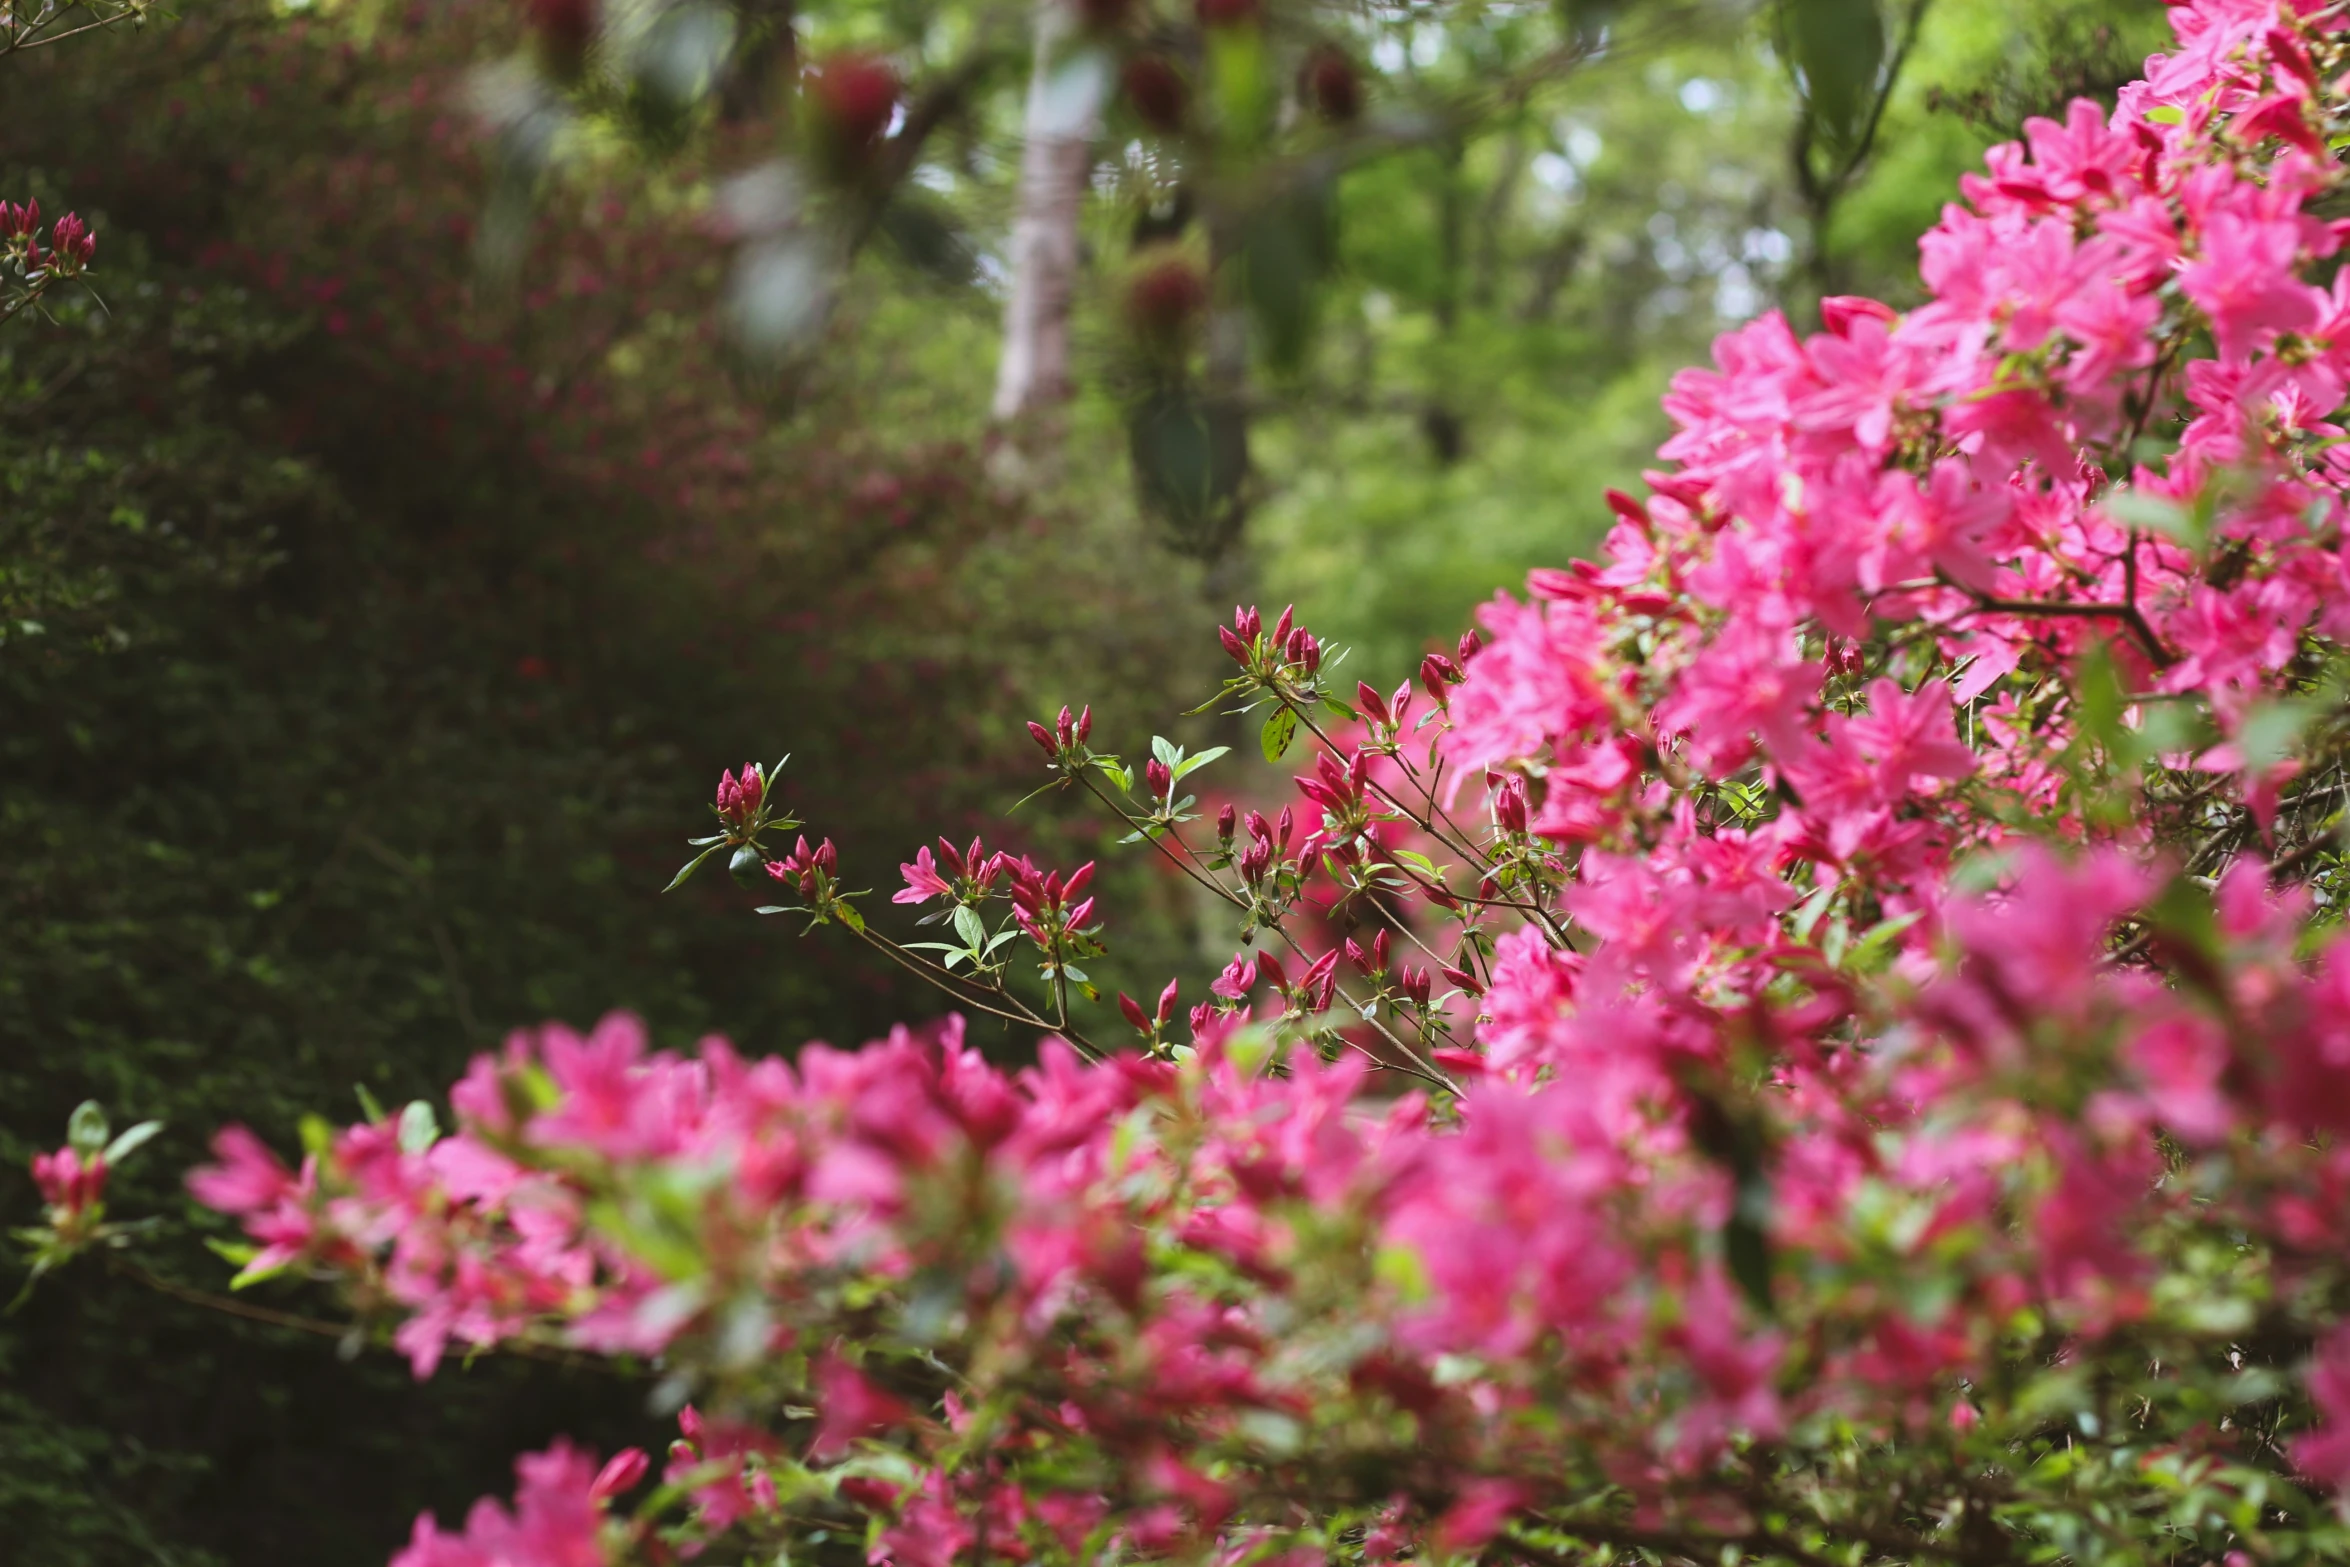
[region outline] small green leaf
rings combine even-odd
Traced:
[[[428,1102],[418,1099],[405,1106],[399,1118],[397,1137],[399,1147],[405,1153],[420,1154],[429,1150],[439,1138],[439,1130],[433,1109]]]
[[[844,902],[836,902],[832,907],[832,913],[845,925],[853,931],[863,933],[866,929],[866,923],[860,912],[851,904]]]
[[[2201,531],[2191,512],[2170,499],[2140,491],[2122,490],[2109,495],[2103,505],[2107,513],[2126,526],[2166,536],[2192,548],[2201,548]]]
[[[362,1109],[363,1115],[370,1125],[381,1124],[385,1118],[385,1112],[368,1088],[362,1083],[354,1084],[354,1093]]]
[[[718,845],[714,844],[695,856],[681,868],[663,890],[664,893],[674,890],[688,879],[711,854],[715,853]]]
[[[1151,742],[1151,747],[1154,758],[1171,769],[1178,767],[1183,759],[1182,749],[1164,737],[1153,735]]]
[[[1294,738],[1298,727],[1298,720],[1295,710],[1283,704],[1267,719],[1261,731],[1260,742],[1263,757],[1270,762],[1280,761]]]
[[[78,1105],[70,1115],[67,1130],[67,1141],[77,1152],[85,1156],[99,1152],[105,1147],[109,1139],[108,1121],[101,1106],[95,1100],[87,1100]]]
[[[986,937],[985,926],[976,912],[968,906],[959,905],[954,909],[953,924],[957,935],[961,937],[966,947],[975,950],[981,947]]]
[[[1189,774],[1227,754],[1230,747],[1216,746],[1195,755],[1186,757],[1177,765],[1172,766],[1173,779],[1179,781]]]
[[[739,846],[729,860],[728,872],[738,884],[747,887],[756,886],[765,877],[763,856],[755,845],[746,843]]]
[[[134,1152],[164,1129],[164,1123],[159,1120],[149,1120],[134,1125],[115,1138],[105,1149],[103,1157],[110,1166],[119,1166],[128,1155]]]

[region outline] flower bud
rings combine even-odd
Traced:
[[[1121,1013],[1129,1024],[1139,1033],[1147,1037],[1153,1033],[1151,1018],[1133,998],[1122,991],[1117,995],[1117,1003]]]
[[[1228,850],[1235,834],[1237,812],[1234,805],[1228,802],[1219,807],[1217,819],[1217,829],[1221,845]]]
[[[1494,807],[1496,821],[1505,832],[1522,835],[1528,828],[1528,806],[1525,781],[1521,775],[1512,774],[1505,778],[1495,796]]]
[[[1188,88],[1180,69],[1162,53],[1144,53],[1128,61],[1122,71],[1122,85],[1126,98],[1146,126],[1162,133],[1172,134],[1182,129],[1188,98]]]
[[[1259,976],[1264,982],[1278,990],[1286,992],[1288,988],[1286,973],[1279,959],[1270,950],[1259,950],[1256,963]]]
[[[640,1482],[651,1466],[645,1451],[633,1447],[622,1450],[606,1463],[591,1484],[590,1495],[597,1502],[607,1502],[627,1492]]]
[[[1179,981],[1171,978],[1158,1000],[1156,1017],[1157,1022],[1163,1025],[1170,1020],[1177,1004]]]
[[[1220,641],[1227,652],[1236,662],[1245,666],[1249,660],[1249,649],[1247,644],[1229,628],[1218,626],[1217,631]]]
[[[895,72],[886,62],[859,53],[843,53],[817,64],[808,75],[807,98],[811,111],[810,138],[819,160],[836,179],[861,174],[870,164],[898,109],[900,86]]]
[[[1476,655],[1482,651],[1483,644],[1473,628],[1463,633],[1458,644],[1456,657],[1458,665],[1464,670]]]
[[[1253,607],[1235,609],[1235,628],[1243,638],[1253,641],[1262,633],[1262,623],[1258,611]]]
[[[1027,729],[1040,747],[1048,756],[1057,758],[1058,750],[1052,732],[1039,722],[1028,721]]]
[[[1372,721],[1381,725],[1391,725],[1393,721],[1385,699],[1365,682],[1358,681],[1357,703]]]
[[[1173,781],[1171,770],[1162,762],[1154,758],[1145,764],[1145,779],[1147,788],[1154,799],[1164,799],[1171,792]]]
[[[59,276],[70,277],[76,275],[86,268],[94,252],[95,236],[77,215],[69,213],[56,222],[51,232],[52,252],[51,267]]]
[[[1075,730],[1075,737],[1080,744],[1086,743],[1089,739],[1093,724],[1089,703],[1081,710]]]
[[[1360,116],[1362,105],[1361,78],[1352,61],[1335,46],[1324,45],[1316,48],[1308,57],[1301,73],[1301,96],[1324,121],[1339,125],[1349,124]]]
[[[1384,973],[1388,967],[1390,955],[1389,933],[1383,928],[1377,933],[1370,949],[1373,964],[1372,973]]]
[[[1065,704],[1060,710],[1055,725],[1055,737],[1061,750],[1067,750],[1074,740],[1074,722],[1070,711]]]
[[[1294,605],[1287,605],[1282,611],[1273,628],[1272,639],[1276,645],[1285,645],[1288,641],[1293,627]]]
[[[1473,974],[1464,969],[1442,964],[1441,973],[1448,982],[1472,996],[1482,996],[1483,987]]]

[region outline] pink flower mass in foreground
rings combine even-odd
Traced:
[[[1995,153],[1923,243],[1920,309],[1831,298],[1809,339],[1774,314],[1729,335],[1668,396],[1676,431],[1596,560],[1542,572],[1395,691],[1341,690],[1313,633],[1245,609],[1220,634],[1270,755],[1309,754],[1294,803],[1202,817],[1184,779],[1212,760],[1159,740],[1140,769],[1091,747],[1091,713],[1032,728],[1058,787],[1086,792],[1234,914],[1243,944],[1206,997],[1106,1004],[1084,972],[1112,921],[1073,875],[975,844],[915,850],[896,894],[946,940],[901,944],[865,923],[830,842],[793,841],[766,771],[728,773],[704,847],[808,921],[885,948],[967,1013],[1044,1036],[1031,1067],[981,1060],[956,1016],[846,1053],[811,1044],[793,1061],[655,1050],[631,1019],[520,1034],[455,1086],[447,1136],[426,1112],[345,1129],[296,1171],[234,1127],[190,1187],[249,1231],[252,1276],[282,1269],[335,1285],[428,1376],[453,1352],[550,1344],[645,1364],[686,1408],[662,1474],[560,1448],[522,1460],[514,1502],[481,1502],[458,1534],[423,1519],[400,1567],[790,1559],[935,1567],[992,1561],[2026,1563],[2325,1562],[2350,1552],[2332,1497],[2350,1485],[2350,954],[2335,926],[2350,706],[2344,402],[2350,371],[2345,20],[2338,9],[2198,0],[2111,115],[2084,103]],[[42,1171],[56,1214],[77,1212],[81,1165]]]

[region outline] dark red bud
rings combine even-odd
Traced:
[[[1081,745],[1089,739],[1093,724],[1089,703],[1082,709],[1076,725],[1075,734],[1077,740]]]
[[[1261,979],[1278,990],[1287,991],[1288,985],[1285,970],[1277,957],[1268,950],[1261,950],[1257,956],[1257,968]]]
[[[1234,835],[1236,824],[1236,809],[1232,804],[1227,803],[1220,807],[1217,818],[1217,825],[1219,840],[1228,847]]]
[[[1463,633],[1457,648],[1457,662],[1464,670],[1477,654],[1482,651],[1483,644],[1475,631],[1471,629]]]
[[[1365,682],[1358,682],[1357,703],[1373,721],[1382,725],[1392,724],[1392,718],[1386,702],[1379,693]]]
[[[1325,45],[1314,50],[1309,56],[1302,73],[1301,95],[1323,119],[1334,124],[1348,124],[1359,116],[1362,106],[1361,78],[1352,61],[1336,47]]]
[[[1094,862],[1088,862],[1070,876],[1061,893],[1063,901],[1072,901],[1080,897],[1089,885],[1095,874],[1096,866]]]
[[[1249,660],[1249,646],[1230,628],[1219,626],[1217,630],[1220,641],[1229,655],[1237,662],[1245,666]]]
[[[820,155],[836,175],[860,172],[886,134],[898,107],[900,85],[895,72],[887,63],[863,54],[848,53],[831,57],[816,66],[809,74],[809,97],[813,110],[813,128]]]
[[[1122,73],[1122,90],[1138,116],[1150,129],[1169,134],[1182,130],[1189,91],[1180,69],[1164,55],[1149,52],[1127,61]]]
[[[1275,624],[1271,639],[1277,644],[1287,644],[1292,628],[1294,611],[1294,605],[1287,605],[1282,611]]]
[[[1465,970],[1446,965],[1441,967],[1441,972],[1448,982],[1472,996],[1481,996],[1484,988],[1473,975]]]
[[[1138,1033],[1148,1036],[1152,1033],[1152,1022],[1141,1006],[1122,990],[1117,996],[1117,1004],[1123,1016]]]
[[[1032,736],[1049,757],[1057,757],[1058,751],[1052,731],[1039,722],[1029,720],[1027,727]]]
[[[1390,952],[1389,934],[1383,929],[1377,933],[1371,948],[1374,972],[1385,972],[1389,964]]]
[[[1171,979],[1160,996],[1157,1007],[1157,1021],[1163,1025],[1170,1019],[1177,1004],[1179,981]]]
[[[1059,712],[1055,726],[1055,735],[1061,748],[1065,750],[1070,746],[1074,737],[1074,724],[1070,710],[1064,705]]]
[[[1262,624],[1258,610],[1253,607],[1236,608],[1235,617],[1235,628],[1243,638],[1253,641],[1261,634]]]
[[[1172,790],[1172,771],[1162,762],[1154,759],[1145,764],[1145,781],[1150,794],[1155,798],[1163,798]]]

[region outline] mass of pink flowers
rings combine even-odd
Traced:
[[[1225,705],[1259,714],[1265,753],[1307,757],[1292,804],[1206,817],[1184,785],[1209,760],[1162,740],[1139,768],[1091,748],[1090,714],[1034,727],[1054,787],[1086,793],[1233,915],[1242,945],[1206,996],[1110,1001],[1084,971],[1116,932],[1090,880],[975,843],[914,850],[894,897],[944,940],[899,942],[860,913],[831,843],[793,842],[767,769],[726,775],[703,849],[808,922],[875,945],[944,992],[956,1016],[861,1048],[748,1061],[721,1040],[664,1052],[628,1017],[519,1034],[455,1085],[446,1136],[425,1108],[344,1129],[294,1168],[236,1127],[190,1187],[249,1234],[247,1273],[324,1279],[428,1376],[450,1356],[517,1346],[619,1357],[683,1409],[665,1466],[557,1450],[522,1460],[515,1503],[481,1502],[458,1534],[424,1518],[396,1567],[549,1567],[722,1556],[876,1563],[1569,1561],[2252,1563],[2342,1560],[2350,1534],[2330,1499],[2350,1481],[2350,952],[2335,932],[2350,715],[2344,396],[2350,384],[2350,181],[2331,150],[2350,133],[2350,26],[2338,8],[2197,0],[2111,114],[2084,103],[1993,154],[1922,245],[1922,307],[1830,298],[1808,339],[1774,314],[1726,337],[1667,399],[1677,430],[1595,561],[1542,572],[1393,693],[1336,684],[1336,659],[1290,616],[1236,615]],[[1041,1035],[1033,1066],[993,1066],[965,1039],[963,1014]],[[43,1189],[69,1209],[77,1168],[49,1165]]]

